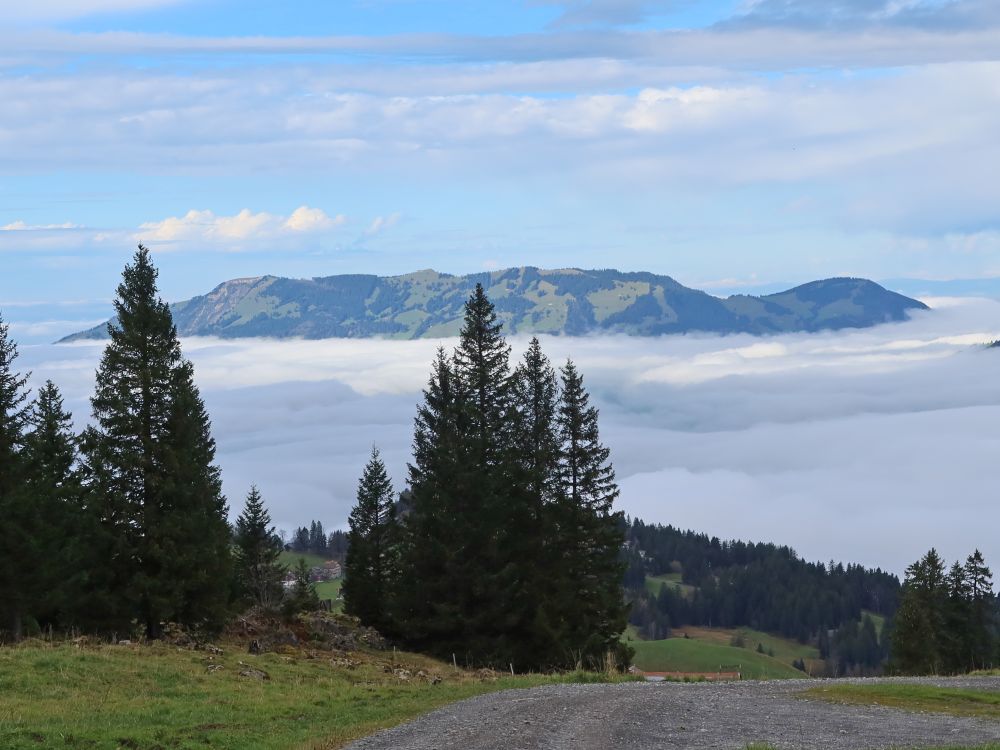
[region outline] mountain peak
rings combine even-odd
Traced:
[[[762,296],[735,295],[724,300],[684,286],[670,277],[646,272],[623,272],[615,270],[548,269],[527,266],[457,276],[426,269],[403,275],[384,277],[360,274],[294,279],[269,275],[229,280],[204,295],[171,305],[180,334],[228,337],[383,337],[404,339],[454,336],[460,331],[464,303],[478,282],[484,285],[507,332],[577,335],[596,333],[647,335],[694,332],[761,334],[870,326],[905,319],[910,310],[927,309],[923,303],[887,290],[867,279],[836,278],[813,281],[779,293]],[[107,336],[104,325],[67,337],[63,341]]]

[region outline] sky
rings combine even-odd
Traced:
[[[455,273],[518,265],[608,267],[664,273],[702,289],[745,288],[841,275],[875,278],[972,279],[1000,276],[1000,140],[1000,5],[991,0],[294,0],[40,0],[2,5],[0,24],[0,310],[40,303],[107,304],[123,264],[139,240],[156,252],[168,300],[201,294],[227,278],[267,274],[404,273],[428,267]]]
[[[1000,390],[996,387],[1000,349],[983,349],[982,342],[1000,338],[1000,301],[971,298],[929,298],[933,310],[916,313],[911,320],[860,330],[774,336],[545,337],[542,348],[557,365],[573,357],[599,410],[602,439],[609,445],[621,490],[618,507],[629,515],[729,538],[789,544],[808,560],[857,562],[898,573],[934,545],[951,562],[980,548],[994,568],[1000,563],[1000,505],[996,501],[1000,477]],[[436,348],[454,341],[326,340],[322,341],[226,340],[196,338],[183,341],[213,422],[226,493],[235,514],[252,483],[258,484],[277,525],[287,531],[318,518],[328,529],[344,527],[371,445],[378,444],[397,489],[404,488],[414,417]],[[100,343],[22,346],[20,362],[36,387],[48,377],[59,384],[80,425],[87,419]],[[514,338],[514,357],[522,355],[527,341]]]
[[[573,355],[595,393],[629,513],[723,536],[788,542],[810,559],[842,559],[901,570],[935,543],[950,560],[979,547],[997,559],[998,416],[997,356],[978,345],[1000,336],[1000,302],[1000,271],[1000,9],[996,0],[503,0],[37,0],[0,6],[0,308],[36,386],[51,376],[83,425],[100,345],[49,346],[48,341],[106,320],[122,268],[140,241],[154,253],[162,294],[171,302],[206,292],[226,279],[267,274],[304,277],[349,273],[398,274],[426,268],[458,274],[521,265],[653,271],[714,293],[769,291],[827,276],[863,276],[926,299],[934,309],[907,322],[861,331],[767,337],[557,338],[544,343],[555,361]],[[314,518],[342,527],[370,444],[379,444],[401,489],[420,390],[436,341],[221,341],[185,340],[212,417],[227,491],[235,511],[251,482],[258,483],[285,529]]]

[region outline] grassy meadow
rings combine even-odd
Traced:
[[[320,653],[304,651],[286,654],[248,655],[242,645],[221,644],[225,652],[219,656],[162,644],[121,646],[103,645],[83,646],[35,641],[0,649],[0,747],[9,750],[44,748],[138,748],[300,749],[338,748],[354,739],[452,702],[489,691],[598,677],[479,675],[416,654],[385,652]],[[269,679],[259,680],[240,676],[241,662],[268,673]]]
[[[294,569],[300,559],[305,561],[306,565],[311,568],[321,566],[330,559],[317,554],[291,551],[282,551],[279,556],[279,562],[283,565],[290,569]]]
[[[683,595],[687,596],[696,590],[696,587],[681,582],[681,573],[667,573],[654,576],[647,575],[645,582],[646,589],[650,594],[654,596],[658,595],[663,585],[678,588]]]
[[[651,672],[701,672],[740,671],[746,679],[787,678],[800,678],[806,675],[792,666],[793,661],[802,659],[808,667],[821,667],[818,649],[792,640],[747,628],[713,628],[694,626],[682,626],[675,628],[671,638],[653,641],[645,640],[633,626],[629,626],[622,638],[635,649],[634,664],[640,669]],[[677,587],[687,596],[696,589],[681,582],[681,573],[674,572],[645,577],[646,590],[656,595],[664,585]],[[742,641],[743,646],[733,646],[737,641]],[[758,644],[765,652],[757,653]]]
[[[701,672],[740,671],[745,679],[803,678],[807,675],[779,660],[746,648],[740,648],[692,639],[671,638],[666,640],[648,641],[635,640],[628,642],[635,650],[634,662],[641,670],[653,672]]]

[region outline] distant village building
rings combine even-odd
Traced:
[[[342,566],[338,561],[333,560],[325,562],[321,567],[313,569],[313,574],[320,577],[316,580],[323,581],[328,581],[337,579],[342,576]]]

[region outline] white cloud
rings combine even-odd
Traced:
[[[550,88],[529,96],[514,90],[520,78],[513,74],[506,92],[464,94],[361,92],[347,88],[346,80],[321,70],[264,69],[252,72],[256,86],[246,86],[247,70],[210,70],[181,76],[163,72],[106,72],[0,77],[0,99],[10,104],[0,140],[11,169],[135,170],[189,177],[272,173],[310,176],[335,170],[347,179],[364,178],[471,180],[521,178],[526,175],[571,179],[576,190],[600,190],[610,185],[642,186],[689,195],[692,191],[793,184],[823,188],[827,193],[797,214],[862,229],[945,233],[994,223],[1000,185],[994,178],[1000,156],[994,135],[1000,128],[999,62],[941,65],[895,71],[891,75],[757,78],[742,75],[695,86],[669,85],[670,71],[660,74],[665,86],[642,85],[651,67],[616,66],[610,91],[563,93],[569,79],[562,63]],[[240,239],[269,223],[269,217],[246,211],[230,220],[196,211],[143,228],[166,236],[204,231],[217,238]],[[322,228],[324,216],[304,214],[287,218],[296,226]],[[412,85],[406,72],[395,74],[404,90]],[[585,78],[584,68],[573,68],[578,79]],[[457,89],[476,86],[469,79]],[[636,85],[638,93],[619,89]]]
[[[729,537],[772,540],[792,545],[809,559],[840,559],[885,566],[898,572],[934,544],[950,559],[980,547],[991,561],[1000,559],[1000,545],[993,530],[1000,524],[995,488],[1000,484],[1000,397],[995,384],[1000,351],[979,349],[978,343],[1000,337],[1000,301],[933,299],[934,310],[906,322],[869,329],[763,338],[710,336],[545,338],[542,347],[557,364],[573,356],[601,412],[601,432],[610,447],[623,491],[620,506],[633,515]],[[184,342],[210,409],[227,491],[236,511],[251,481],[260,484],[279,525],[289,528],[315,517],[332,526],[343,525],[371,442],[380,444],[399,489],[403,484],[412,435],[412,420],[437,342],[360,340],[286,341],[189,339]],[[66,389],[71,409],[84,416],[100,345],[24,348],[24,365],[38,382],[49,376]],[[517,353],[527,344],[521,338],[514,341]]]
[[[342,215],[331,217],[319,209],[300,206],[288,218],[264,212],[254,213],[247,208],[232,216],[218,215],[210,210],[190,210],[182,217],[171,217],[158,221],[143,223],[134,237],[143,242],[171,244],[180,243],[206,243],[236,248],[267,241],[283,235],[327,232],[345,223],[346,218]]]
[[[79,225],[67,222],[58,224],[30,225],[20,219],[11,223],[1,226],[0,231],[8,231],[17,232],[65,230],[80,229]]]
[[[0,12],[0,25],[12,22],[37,21],[52,21],[72,19],[104,13],[143,11],[178,4],[187,0],[34,0],[28,3],[5,3]]]
[[[378,216],[373,219],[366,231],[366,235],[373,236],[382,232],[396,225],[401,218],[399,213],[393,213],[386,216]]]
[[[284,223],[284,228],[297,232],[327,231],[346,223],[346,217],[341,214],[334,217],[327,216],[321,209],[310,208],[306,206],[301,206],[294,211]]]
[[[560,7],[562,12],[552,25],[557,28],[562,27],[614,26],[634,24],[643,21],[649,14],[670,9],[678,4],[677,0],[535,0],[535,5],[547,5]]]

